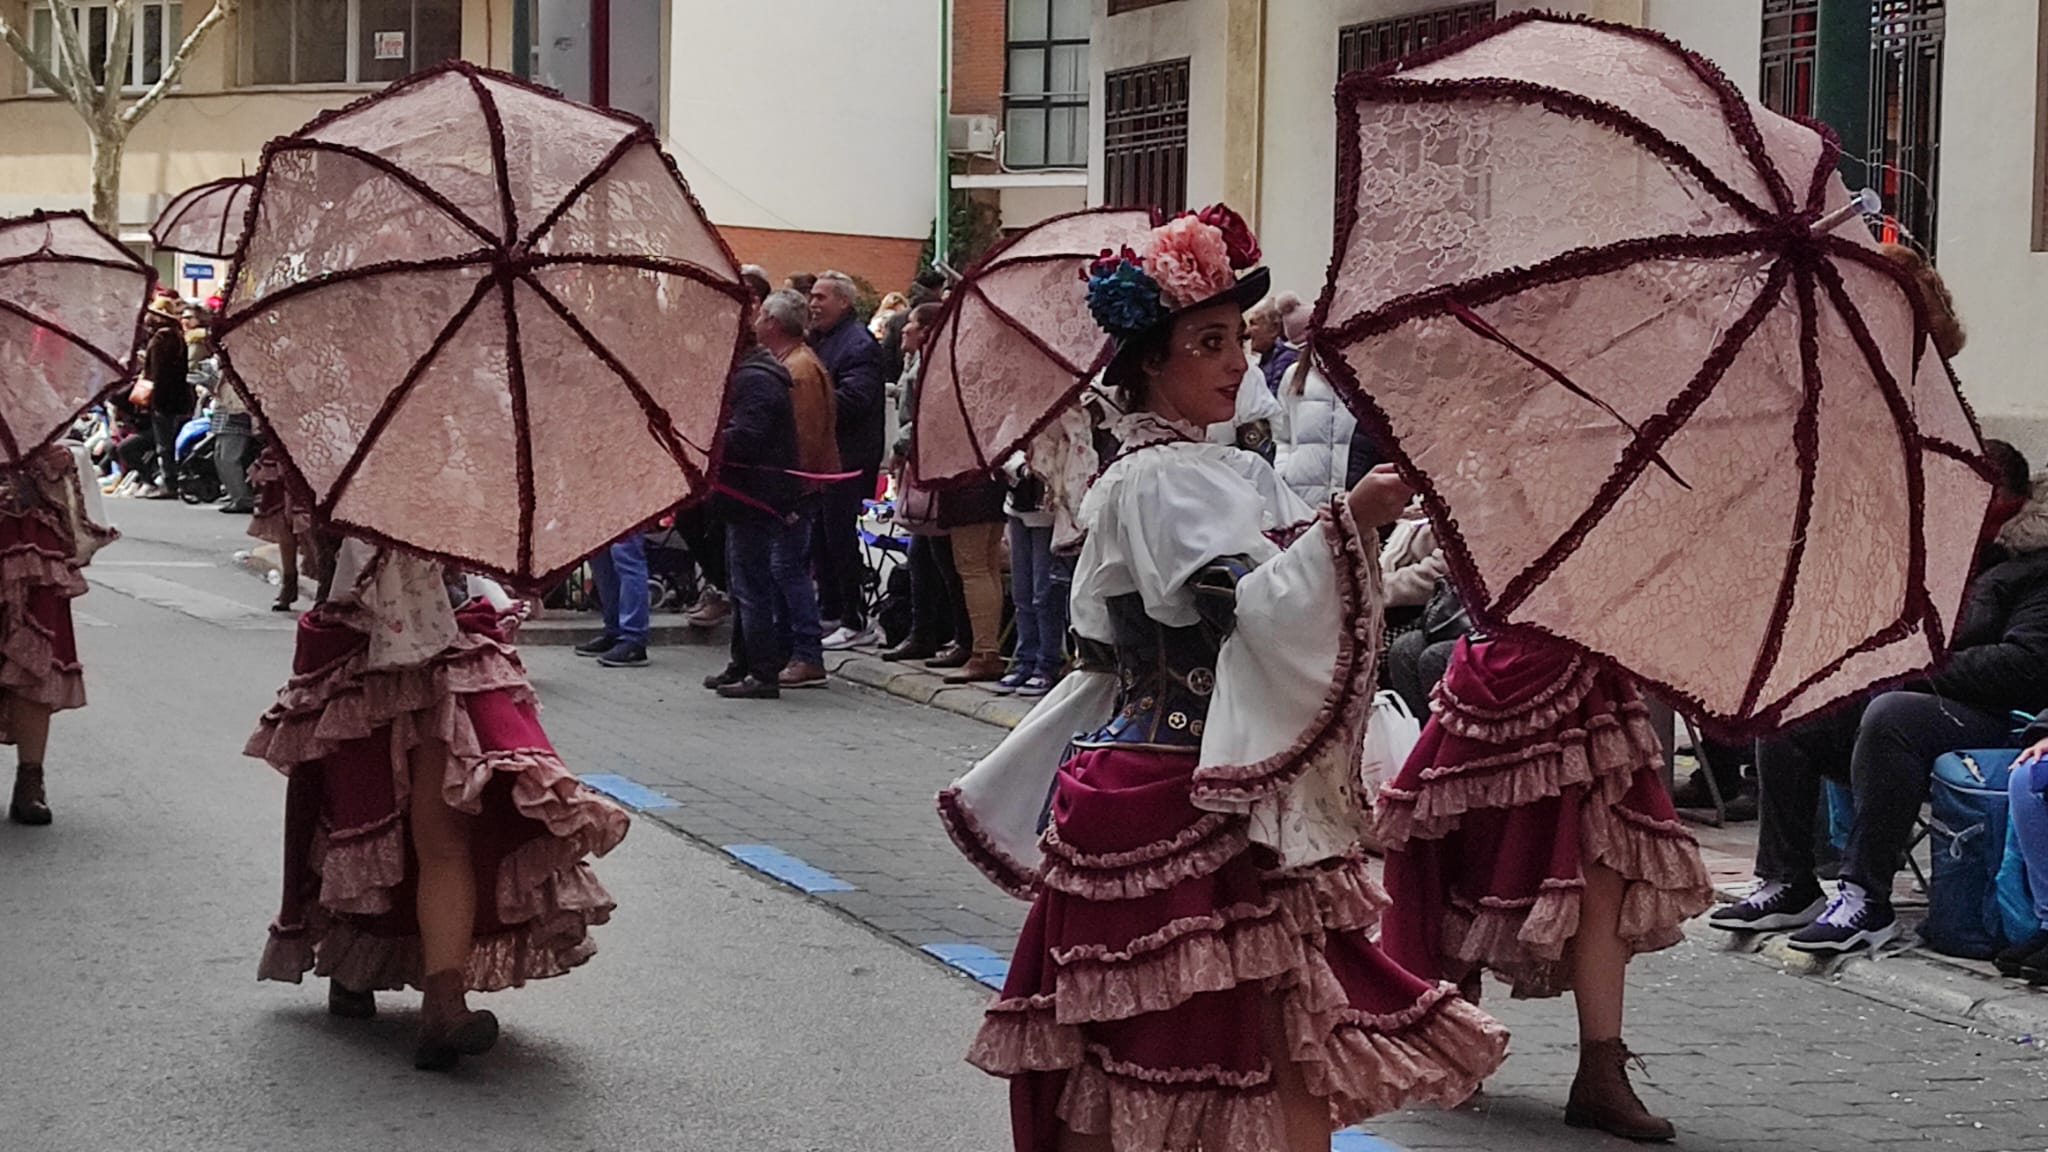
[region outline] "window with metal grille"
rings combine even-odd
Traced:
[[[1764,0],[1761,45],[1761,102],[1771,110],[1785,115],[1812,118],[1815,112],[1815,77],[1818,53],[1818,24],[1820,0]]]
[[[1087,142],[1091,0],[1009,0],[1003,159],[1008,166],[1019,168],[1079,168],[1087,165]]]
[[[1884,227],[1885,239],[1894,240],[1901,229],[1924,251],[1934,252],[1936,239],[1942,69],[1946,6],[1943,0],[1872,0],[1869,140],[1866,151],[1872,182],[1882,194],[1890,215]]]
[[[1184,59],[1108,73],[1105,79],[1104,154],[1104,201],[1107,206],[1148,206],[1165,213],[1178,213],[1186,208],[1190,61]]]
[[[1492,20],[1497,15],[1495,2],[1460,4],[1401,17],[1358,24],[1341,29],[1339,35],[1340,74],[1369,69],[1443,42]]]

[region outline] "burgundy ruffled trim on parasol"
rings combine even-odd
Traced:
[[[936,804],[940,820],[953,843],[982,874],[1004,891],[1022,900],[1034,899],[1039,883],[1036,870],[1026,866],[995,845],[971,809],[962,804],[958,788],[948,788],[937,795]]]
[[[1382,614],[1367,607],[1376,602],[1379,574],[1376,552],[1369,558],[1346,500],[1340,493],[1317,517],[1336,564],[1342,616],[1349,626],[1340,632],[1337,659],[1323,702],[1315,716],[1286,749],[1250,765],[1206,765],[1195,770],[1190,798],[1197,807],[1221,804],[1238,807],[1276,795],[1301,778],[1332,738],[1346,740],[1350,777],[1355,779],[1362,750],[1355,725],[1343,722],[1361,714],[1370,701],[1376,682]]]

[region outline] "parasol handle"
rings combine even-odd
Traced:
[[[1833,231],[1854,217],[1876,215],[1882,211],[1882,199],[1876,190],[1867,187],[1852,195],[1849,203],[1817,220],[1810,230],[1817,235],[1822,235]]]

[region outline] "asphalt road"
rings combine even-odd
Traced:
[[[244,520],[169,504],[114,504],[127,540],[102,554],[78,613],[93,707],[59,718],[51,765],[53,829],[0,828],[0,1152],[309,1149],[698,1149],[995,1152],[1008,1148],[1004,1090],[960,1061],[986,993],[918,949],[1006,950],[1023,908],[982,881],[943,840],[929,798],[998,733],[978,723],[842,684],[771,703],[721,701],[696,686],[723,658],[714,643],[658,649],[651,668],[606,671],[559,648],[526,649],[552,737],[575,769],[604,776],[645,808],[626,844],[598,869],[622,905],[592,964],[566,978],[483,999],[507,1027],[500,1050],[449,1078],[410,1069],[411,998],[385,997],[378,1021],[352,1026],[325,1017],[320,986],[257,985],[254,966],[275,901],[282,781],[238,749],[289,664],[289,620],[266,611],[270,590],[231,563]],[[1642,1094],[1678,1122],[1684,1149],[1924,1148],[2048,1152],[2048,1060],[2043,1053],[1691,943],[1641,963],[1633,974],[1630,1042],[1650,1060]],[[1477,1102],[1457,1112],[1395,1115],[1339,1140],[1340,1150],[1620,1148],[1557,1122],[1573,1064],[1570,1004],[1487,1002],[1515,1030],[1514,1057]],[[750,844],[782,854],[769,868],[822,891],[809,896],[736,863],[723,849]]]

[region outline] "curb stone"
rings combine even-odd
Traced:
[[[1947,1022],[2006,1037],[2035,1048],[2048,1047],[2048,994],[1996,974],[1988,963],[1944,957],[1915,944],[1870,955],[1826,956],[1791,949],[1785,933],[1739,934],[1712,928],[1702,918],[1689,925],[1689,933],[1697,940],[1720,951],[1739,955],[1794,976],[1826,982],[1874,1000]]]
[[[826,666],[838,677],[922,705],[929,706],[1006,730],[1015,728],[1031,711],[1034,701],[996,695],[974,685],[946,685],[942,675],[915,666],[887,663],[871,653],[855,650],[826,653]]]

